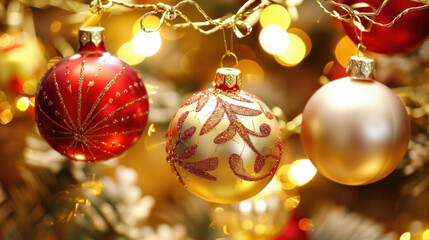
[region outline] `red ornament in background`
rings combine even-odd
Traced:
[[[363,45],[369,50],[373,52],[385,54],[393,54],[406,53],[415,50],[429,35],[429,9],[425,9],[423,10],[411,11],[404,15],[391,27],[384,27],[373,24],[370,32],[362,32]],[[412,0],[390,0],[382,10],[379,15],[375,17],[374,21],[384,24],[389,23],[398,15],[406,9],[411,7],[422,6],[423,4],[411,1]],[[374,12],[382,4],[384,0],[343,0],[338,2],[352,6],[351,5],[358,3],[366,3],[371,6],[355,9],[361,12]],[[359,43],[356,33],[358,30],[354,28],[353,23],[342,22],[346,34],[357,44]],[[368,21],[363,21],[362,23],[364,27],[368,26]],[[346,12],[339,10],[341,14]]]
[[[45,75],[40,83],[35,103],[35,117],[40,133],[54,149],[71,159],[83,161],[95,161],[104,160],[120,154],[136,142],[146,125],[148,114],[148,95],[145,87],[140,77],[133,67],[125,63],[118,58],[105,51],[103,41],[103,28],[99,27],[80,28],[79,34],[80,46],[76,54],[65,58],[56,63]]]
[[[302,224],[301,220],[304,220],[295,212],[294,212],[289,221],[285,226],[284,229],[280,235],[270,240],[307,240],[310,238],[306,235],[308,234],[300,228],[300,224],[301,226]]]
[[[330,61],[330,62],[326,64],[324,69],[323,71],[323,75],[329,79],[331,81],[338,79],[343,78],[347,76],[346,69],[341,64],[336,61]]]

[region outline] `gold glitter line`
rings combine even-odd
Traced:
[[[144,130],[144,126],[143,128],[141,128],[133,130],[118,132],[109,133],[93,135],[88,135],[86,136],[90,138],[94,137],[97,137],[112,136],[120,134],[129,134]]]
[[[63,137],[51,137],[49,138],[62,140],[67,139],[74,139],[74,136],[67,136]]]
[[[103,126],[92,130],[91,132],[95,132],[101,129],[111,126],[111,124],[107,124]]]
[[[93,132],[90,130],[92,130],[97,126],[103,122],[104,122],[109,118],[122,110],[134,104],[144,100],[148,98],[148,95],[144,95],[146,96],[141,97],[130,102],[120,107],[98,122],[90,128],[85,131],[85,133],[89,132]]]
[[[74,135],[74,132],[66,132],[59,130],[55,131],[57,132],[64,135]]]
[[[101,129],[111,126],[111,124],[112,124],[114,123],[110,123],[108,124],[107,124],[101,127],[94,129],[93,129],[88,133],[92,133],[100,130]],[[144,112],[141,116],[145,116],[149,113],[148,112],[149,111]]]
[[[84,77],[84,73],[86,60],[87,52],[85,52],[81,63],[81,67],[79,75],[78,90],[78,101],[77,120],[77,124],[79,128],[79,132],[81,129],[81,120],[82,102],[82,88]]]
[[[88,141],[93,147],[99,150],[112,156],[115,156],[109,151],[107,151],[97,146],[93,143],[90,141]]]
[[[83,156],[84,154],[84,159],[87,159],[87,157],[85,153],[85,149],[83,144],[80,140],[79,144],[80,143],[82,150]]]
[[[38,101],[37,104],[39,108],[39,109],[44,116],[54,124],[63,129],[70,132],[72,135],[73,133],[74,132],[70,129],[58,123],[54,120],[44,111],[43,110],[40,105]]]
[[[54,65],[53,68],[53,75],[54,81],[56,88],[57,91],[56,91],[62,105],[65,111],[67,117],[70,122],[70,123],[73,127],[68,126],[72,129],[75,130],[76,130],[76,127],[73,121],[72,120],[67,108],[65,105],[62,95],[60,91],[58,83],[56,77],[56,65]],[[65,119],[64,122],[66,122]]]
[[[91,155],[94,161],[95,159],[96,161],[96,158],[92,151],[91,150],[88,144],[86,143],[88,140],[84,142],[81,143],[85,145],[88,151]]]
[[[63,150],[63,152],[65,155],[67,150],[68,151],[72,146],[75,142],[77,140],[73,139],[73,142],[72,140],[68,146],[67,146],[65,150]]]
[[[109,104],[107,104],[102,108],[97,112],[97,113],[93,115],[89,121],[85,124],[85,122],[83,124],[83,128],[85,129],[98,115],[99,114],[108,107]],[[86,121],[88,119],[84,120]],[[85,126],[86,124],[87,126]]]
[[[74,140],[73,150],[72,153],[72,157],[75,158],[75,152],[77,145],[77,143],[79,142]]]
[[[121,70],[105,87],[96,100],[93,104],[90,111],[86,117],[85,121],[84,119],[83,127],[85,127],[86,123],[87,122],[89,117],[92,115],[99,103],[110,88],[114,83],[116,83],[119,78],[128,70],[129,66],[129,65],[124,66]]]

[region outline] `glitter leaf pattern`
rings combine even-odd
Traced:
[[[216,181],[218,178],[208,173],[206,171],[215,171],[218,167],[218,158],[210,158],[203,160],[195,162],[190,162],[184,161],[190,158],[194,155],[197,149],[198,145],[196,144],[190,146],[185,149],[180,153],[176,153],[178,147],[183,141],[187,140],[193,136],[196,130],[195,125],[183,131],[183,124],[189,114],[189,111],[186,111],[179,117],[177,125],[177,132],[178,138],[175,142],[173,139],[174,134],[172,133],[170,129],[166,132],[167,143],[166,147],[168,155],[167,160],[170,164],[173,172],[174,172],[182,185],[186,186],[182,178],[177,169],[177,165],[184,169],[188,172],[195,175],[208,180],[212,181]]]
[[[200,112],[207,104],[211,98],[215,98],[215,107],[209,116],[202,125],[199,135],[201,136],[210,132],[226,117],[229,123],[228,127],[214,138],[214,144],[223,144],[232,140],[237,134],[252,151],[256,153],[256,157],[253,169],[253,173],[249,173],[244,167],[243,160],[239,154],[233,153],[229,156],[228,163],[233,173],[242,180],[251,181],[258,181],[273,175],[279,163],[282,150],[281,141],[279,137],[274,148],[278,148],[278,152],[264,148],[264,154],[257,149],[252,141],[251,137],[263,138],[271,135],[271,126],[265,123],[261,123],[259,127],[259,131],[254,131],[246,127],[239,118],[239,116],[250,117],[254,117],[263,114],[268,119],[273,120],[274,116],[260,100],[255,96],[240,90],[240,93],[244,93],[244,97],[236,91],[224,90],[212,88],[195,94],[182,104],[182,107],[196,103],[195,112]],[[179,138],[175,144],[171,142],[167,143],[167,151],[169,155],[168,159],[182,184],[185,184],[175,168],[177,164],[192,174],[214,181],[217,180],[212,176],[204,171],[216,170],[214,163],[217,165],[217,158],[203,160],[198,162],[189,162],[183,161],[193,156],[198,148],[197,144],[190,146],[181,153],[176,154],[176,147],[180,141],[189,139],[194,134],[196,129],[194,126],[182,132],[183,123],[189,114],[189,110],[180,116],[177,124],[178,134]],[[260,109],[253,109],[248,107],[237,105],[234,101],[248,103],[257,103]],[[268,159],[272,159],[268,168],[267,173],[263,174],[259,174],[264,168]],[[172,142],[172,134],[169,130],[166,137]],[[227,97],[233,101],[227,101],[222,97]]]

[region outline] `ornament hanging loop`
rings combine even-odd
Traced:
[[[227,50],[227,52],[222,55],[220,63],[221,67],[224,68],[223,62],[224,62],[225,57],[230,56],[234,58],[235,60],[235,66],[234,64],[233,68],[236,68],[238,64],[238,58],[234,53],[229,50]]]
[[[367,26],[365,27],[362,22],[360,17],[357,15],[358,11],[354,9],[363,8],[371,8],[374,13],[376,10],[374,7],[368,4],[364,3],[357,3],[350,6],[352,7],[354,16],[352,16],[353,20],[353,24],[356,37],[358,39],[359,43],[357,47],[357,56],[360,57],[364,57],[366,48],[363,43],[363,32],[367,33],[371,31],[373,25],[371,21],[369,21]],[[372,16],[373,21],[375,16]]]
[[[365,57],[366,48],[361,41],[357,46],[357,51],[356,55],[359,57]]]

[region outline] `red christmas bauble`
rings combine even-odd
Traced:
[[[71,159],[90,162],[94,161],[105,160],[122,153],[137,141],[146,124],[148,115],[148,95],[145,87],[139,75],[134,68],[104,50],[102,39],[103,28],[97,27],[83,28],[79,30],[80,46],[76,54],[65,58],[56,63],[44,76],[39,85],[35,103],[35,117],[40,133],[54,149]]]
[[[384,27],[373,24],[370,32],[363,32],[362,35],[363,43],[369,51],[385,54],[391,54],[406,53],[415,50],[429,35],[429,9],[425,9],[423,10],[411,11],[403,16],[391,27]],[[422,4],[409,0],[390,0],[382,10],[379,15],[375,17],[374,21],[384,24],[389,23],[398,15],[406,9],[411,7],[422,6]],[[358,3],[366,3],[371,6],[355,9],[361,12],[373,12],[382,4],[384,0],[343,0],[339,2],[349,5],[352,5]],[[344,22],[342,24],[347,35],[357,44],[359,43],[356,34],[355,29],[352,23]],[[368,21],[362,21],[363,26],[368,26]]]
[[[332,61],[327,64],[326,64],[324,69],[323,71],[323,75],[329,79],[331,81],[343,78],[347,76],[346,69],[341,64],[336,61]]]

